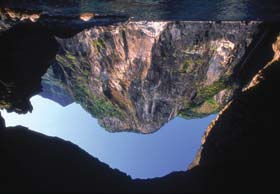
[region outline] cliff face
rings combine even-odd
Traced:
[[[101,193],[176,193],[221,192],[225,193],[229,191],[239,192],[241,190],[245,192],[255,192],[259,191],[272,192],[279,188],[277,176],[279,171],[279,159],[274,155],[279,151],[278,134],[279,91],[278,93],[280,77],[279,59],[276,58],[258,74],[252,82],[251,87],[245,90],[233,100],[210,127],[205,137],[199,165],[190,170],[183,172],[174,172],[164,177],[145,180],[133,180],[123,173],[113,169],[89,155],[72,143],[53,137],[48,137],[19,126],[12,128],[4,128],[0,118],[0,152],[1,156],[0,165],[0,192],[22,191],[37,192],[44,191],[85,191]],[[280,51],[280,43],[274,45]],[[263,52],[264,56],[268,52]]]
[[[54,68],[49,68],[47,72],[45,73],[43,82],[42,83],[42,92],[39,93],[42,97],[47,98],[58,103],[62,106],[66,106],[74,102],[74,100],[73,98],[64,87],[63,83],[62,83],[61,79],[54,74],[55,70]]]
[[[255,45],[262,48],[245,61],[245,65],[237,65],[235,69],[246,77],[249,63],[258,67],[267,64],[263,70],[258,72],[247,87],[230,102],[213,123],[209,126],[203,139],[203,145],[196,159],[197,166],[185,172],[175,172],[164,177],[146,180],[133,180],[121,172],[112,169],[86,153],[70,142],[33,132],[23,127],[6,128],[4,121],[0,115],[0,191],[83,191],[117,193],[162,193],[219,192],[238,191],[274,191],[280,187],[277,178],[279,170],[279,160],[276,154],[279,150],[278,135],[279,96],[280,68],[279,63],[280,38],[271,46],[279,33],[279,28],[269,35],[272,41]],[[29,98],[40,90],[40,77],[45,73],[49,63],[55,57],[57,45],[53,37],[41,26],[28,26],[15,27],[1,34],[0,39],[0,79],[0,107],[19,112],[25,112],[31,108]],[[62,47],[57,60],[60,65],[53,65],[54,74],[50,82],[57,82],[57,86],[66,88],[67,92],[74,96],[78,90],[71,89],[67,84],[84,83],[84,76],[75,78],[88,68],[92,69],[87,60],[75,62],[75,57],[80,55],[70,53],[66,47]],[[159,75],[167,70],[160,67],[152,57],[149,70],[146,75],[148,83],[159,80],[163,80],[166,78]],[[204,73],[205,77],[201,83],[205,87],[217,78],[209,73],[209,62]],[[243,27],[237,27],[238,30],[228,31],[239,37],[246,37],[251,29],[248,25],[239,22],[249,30],[239,31]],[[204,98],[214,95],[213,88],[220,88],[219,83],[205,90]],[[222,104],[226,98],[222,97],[226,90],[222,90],[219,94],[214,96],[214,100]],[[158,43],[164,40],[160,34],[153,47],[151,56],[157,56],[155,51]],[[107,42],[103,40],[103,44],[96,42],[96,48],[101,54],[101,49]],[[222,23],[211,25],[217,27],[217,34],[223,31]],[[153,80],[150,70],[155,70],[154,66],[159,69]],[[199,91],[192,99],[191,103],[197,103]],[[170,26],[179,25],[180,23],[167,24],[161,34]],[[63,60],[71,65],[68,69],[63,67]],[[79,50],[82,57],[89,51]],[[230,41],[234,43],[234,36],[228,35]],[[230,78],[225,85],[233,86]],[[264,63],[263,56],[271,59]],[[105,91],[99,95],[110,96]],[[173,45],[169,43],[170,48],[178,48]],[[59,40],[61,45],[68,46],[63,44],[63,40]],[[192,49],[186,53],[195,53]],[[127,46],[128,57],[130,46]],[[257,32],[252,29],[252,35]],[[278,27],[279,23],[271,26]],[[38,48],[38,44],[45,46]],[[73,76],[66,76],[73,72]],[[143,88],[150,88],[144,84]],[[190,30],[195,29],[193,24]],[[172,49],[166,51],[173,53]],[[163,59],[157,59],[165,63]],[[137,76],[135,80],[141,80]],[[216,52],[221,49],[214,49]],[[174,64],[171,60],[170,64]]]
[[[107,25],[126,20],[127,18],[120,16],[105,16],[99,15],[85,22],[81,19],[79,14],[69,16],[52,16],[47,13],[42,13],[42,11],[18,10],[2,8],[0,4],[0,59],[1,63],[0,70],[0,109],[6,109],[9,111],[15,111],[19,113],[25,113],[32,110],[32,106],[29,100],[32,96],[41,92],[41,78],[46,72],[48,68],[53,61],[56,55],[58,46],[54,36],[64,37],[72,36],[86,28],[96,25]],[[42,84],[46,92],[41,94],[42,96],[54,99],[62,105],[66,105],[72,102],[73,100],[66,90],[59,85],[55,77],[50,77],[51,85],[45,82]]]
[[[73,98],[95,117],[99,119],[99,123],[108,130],[113,132],[122,131],[132,131],[144,133],[152,133],[178,115],[187,118],[201,117],[216,112],[221,109],[236,92],[239,84],[232,77],[242,61],[249,46],[258,39],[260,22],[223,22],[219,23],[213,22],[129,22],[123,24],[105,27],[96,27],[85,30],[68,39],[57,39],[60,45],[60,50],[56,57],[56,62],[53,66],[53,77],[59,78],[61,84],[69,94]],[[44,82],[52,83],[50,77],[44,76]]]
[[[247,86],[243,88],[242,93],[226,105],[224,109],[219,113],[217,118],[213,121],[206,130],[205,134],[202,139],[202,145],[189,169],[195,166],[202,166],[206,164],[218,162],[226,162],[230,161],[238,163],[244,161],[244,165],[253,166],[252,161],[258,161],[260,163],[271,155],[273,155],[273,149],[262,148],[264,147],[277,147],[272,141],[278,142],[273,135],[277,130],[277,123],[278,101],[279,95],[277,92],[277,84],[279,81],[278,74],[280,70],[279,66],[280,60],[280,38],[279,33],[272,33],[269,40],[265,44],[269,45],[269,49],[264,50],[267,52],[261,54],[264,55],[273,56],[264,64],[266,64],[261,70],[256,73]],[[257,61],[261,61],[261,55],[255,55],[254,57]],[[274,160],[270,163],[274,164]]]
[[[44,91],[41,95],[56,101],[64,106],[76,101],[95,117],[99,119],[100,124],[110,132],[131,131],[145,133],[151,133],[157,130],[177,115],[188,119],[202,117],[219,111],[237,92],[239,87],[238,78],[233,77],[234,72],[238,72],[244,59],[252,44],[260,38],[260,22],[130,22],[103,27],[91,27],[95,25],[110,24],[125,20],[126,18],[110,16],[96,16],[92,13],[90,19],[85,21],[81,17],[89,14],[76,15],[63,17],[53,16],[40,12],[13,10],[4,8],[0,10],[2,20],[0,25],[2,32],[19,23],[33,26],[29,23],[36,22],[37,27],[48,29],[49,36],[67,37],[81,31],[81,32],[71,38],[65,39],[56,38],[60,45],[60,50],[56,56],[56,61],[48,71],[42,84]],[[19,102],[21,107],[18,112],[26,112],[22,109],[33,109],[28,101],[29,95],[24,102]],[[10,106],[4,98],[1,103],[3,108]],[[36,82],[36,92],[40,92],[39,77]],[[43,64],[48,66],[49,60]],[[8,85],[4,79],[4,86]]]

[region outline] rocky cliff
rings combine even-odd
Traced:
[[[72,36],[81,31],[94,25],[107,25],[126,20],[126,17],[118,16],[106,16],[100,15],[92,17],[87,21],[83,21],[80,14],[64,16],[52,16],[39,10],[35,11],[23,9],[15,9],[4,8],[0,6],[0,59],[1,63],[0,70],[0,109],[6,108],[9,111],[15,111],[19,113],[25,113],[32,110],[32,106],[29,100],[32,96],[41,92],[41,78],[55,58],[58,46],[55,36],[62,37]],[[50,78],[52,85],[45,82],[42,84],[46,92],[41,94],[43,96],[54,99],[62,105],[67,105],[73,101],[66,91],[54,82],[55,78]],[[37,45],[44,45],[39,47]]]
[[[279,150],[278,136],[279,88],[280,76],[279,60],[280,40],[275,38],[279,35],[279,24],[269,24],[272,30],[264,41],[254,40],[246,50],[241,64],[237,65],[232,77],[233,81],[242,77],[242,81],[250,80],[249,84],[239,93],[235,97],[220,113],[216,120],[209,126],[203,139],[203,145],[196,159],[197,163],[192,169],[184,172],[175,172],[164,177],[146,180],[133,180],[121,172],[112,169],[107,165],[102,163],[71,143],[60,139],[33,132],[23,127],[6,128],[4,120],[0,116],[0,191],[6,192],[11,191],[83,191],[117,193],[179,193],[202,192],[258,192],[263,191],[267,193],[279,189],[278,179],[279,161],[277,154]],[[54,59],[58,46],[52,35],[42,26],[19,25],[1,34],[0,39],[0,58],[1,62],[0,71],[0,108],[5,108],[11,111],[24,112],[32,108],[28,99],[39,92],[41,77],[46,71],[49,63]],[[61,69],[56,69],[59,76],[55,77],[54,81],[59,81],[58,85],[63,84],[65,79]],[[75,60],[74,56],[63,54],[62,49],[57,57],[61,56],[61,60]],[[217,23],[222,32],[221,23]],[[98,42],[96,48],[102,48]],[[265,65],[261,71],[256,70]],[[205,76],[204,84],[206,87],[207,83]],[[251,24],[239,23],[245,26]],[[251,52],[256,48],[258,52]],[[38,43],[43,46],[38,48]],[[240,37],[244,37],[244,32]],[[161,77],[157,76],[156,80]]]
[[[58,77],[54,74],[55,70],[55,67],[51,68],[50,67],[46,73],[45,73],[43,82],[42,83],[42,93],[41,91],[39,95],[40,95],[45,98],[47,98],[58,103],[62,106],[66,106],[74,102],[74,100],[73,98],[68,92],[64,86],[60,78]]]
[[[238,80],[233,78],[234,73],[241,68],[241,64],[254,43],[261,37],[261,22],[127,22],[127,23],[103,27],[96,27],[85,30],[68,39],[57,39],[60,45],[60,49],[56,57],[56,61],[53,65],[53,77],[60,78],[56,82],[63,86],[68,93],[90,113],[99,120],[100,125],[112,132],[125,131],[132,131],[144,133],[153,133],[176,116],[181,116],[185,118],[196,118],[214,113],[221,109],[237,91],[239,87]],[[44,76],[44,82],[52,83],[50,76]]]
[[[19,23],[32,26],[34,21],[39,28],[45,28],[50,37],[54,35],[61,46],[56,56],[56,60],[43,78],[43,91],[41,95],[51,99],[65,106],[75,101],[79,103],[90,113],[99,120],[100,125],[112,132],[125,131],[131,131],[143,133],[153,133],[177,115],[188,119],[202,117],[217,112],[238,92],[241,84],[237,73],[244,69],[243,64],[255,46],[264,35],[261,22],[139,22],[132,21],[108,26],[97,27],[100,25],[106,25],[126,20],[120,17],[95,15],[91,13],[61,17],[49,15],[43,12],[15,10],[6,8],[0,10],[1,22],[0,27],[3,32]],[[20,102],[26,105],[31,111],[31,104]],[[7,107],[6,99],[1,103]],[[36,91],[40,90],[38,85]],[[49,64],[50,60],[44,64]]]
[[[274,139],[269,133],[274,133],[278,126],[274,124],[277,119],[277,99],[279,95],[276,93],[277,83],[279,80],[276,75],[279,71],[280,47],[280,37],[278,33],[274,33],[271,36],[271,40],[265,43],[270,46],[266,51],[267,55],[272,54],[272,57],[266,61],[265,66],[259,71],[255,75],[237,98],[228,103],[223,110],[219,112],[218,116],[209,126],[206,130],[205,134],[202,139],[202,145],[190,167],[205,165],[205,163],[212,163],[218,161],[222,162],[226,160],[231,161],[242,161],[253,157],[257,160],[264,160],[260,157],[268,156],[271,151],[262,149],[263,144],[257,145],[257,142],[266,142],[267,146],[272,144],[268,141]],[[264,54],[253,57],[260,61]],[[271,102],[267,101],[271,98]],[[244,118],[248,120],[246,122]]]
[[[273,60],[267,64],[263,70],[259,71],[252,81],[249,87],[243,91],[221,112],[219,117],[209,126],[203,144],[203,148],[199,159],[199,164],[190,170],[183,172],[174,172],[164,177],[145,180],[134,180],[117,170],[112,169],[107,165],[102,163],[73,144],[58,138],[50,137],[34,132],[22,127],[6,128],[0,116],[0,152],[1,156],[0,165],[0,191],[4,192],[19,191],[40,192],[45,191],[75,191],[79,192],[86,191],[101,193],[186,193],[209,192],[261,192],[271,192],[279,189],[277,176],[279,171],[279,160],[275,153],[279,151],[278,136],[278,125],[279,99],[278,84],[280,80],[279,51]],[[280,51],[279,39],[273,47]],[[271,50],[262,50],[263,55],[270,55]]]

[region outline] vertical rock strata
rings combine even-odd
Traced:
[[[96,27],[85,30],[68,39],[57,39],[60,45],[60,50],[56,57],[56,62],[49,71],[53,74],[51,80],[49,75],[44,77],[44,83],[52,84],[56,78],[55,84],[66,90],[73,99],[80,104],[90,113],[99,120],[100,125],[112,132],[129,131],[144,133],[153,133],[170,120],[179,115],[185,118],[193,118],[202,117],[217,112],[232,98],[238,87],[238,82],[232,79],[232,76],[244,58],[248,48],[258,39],[260,30],[260,22],[129,22],[123,24],[101,27]]]
[[[277,120],[277,100],[280,96],[277,94],[277,84],[280,79],[276,76],[279,71],[280,47],[280,36],[278,35],[275,39],[271,47],[271,52],[275,54],[272,59],[260,70],[256,74],[249,83],[247,87],[244,87],[241,94],[235,99],[229,102],[219,113],[216,119],[208,127],[202,139],[202,145],[197,154],[189,169],[201,165],[210,164],[216,162],[233,161],[237,162],[245,160],[246,161],[260,161],[264,160],[261,155],[263,154],[263,144],[269,145],[273,143],[272,138],[273,134],[277,128],[275,124]],[[266,130],[270,132],[269,134],[265,134],[262,130]],[[263,55],[267,55],[270,51],[265,51]]]

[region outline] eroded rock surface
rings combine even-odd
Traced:
[[[270,150],[265,151],[262,147],[263,143],[272,146],[270,141],[274,138],[272,134],[276,133],[277,125],[273,124],[277,119],[277,110],[278,104],[277,100],[280,96],[277,94],[277,83],[279,79],[277,75],[280,69],[279,63],[280,43],[280,36],[272,36],[274,42],[270,44],[270,49],[263,54],[272,52],[274,54],[270,60],[266,64],[252,79],[249,83],[247,87],[243,88],[242,92],[238,97],[227,104],[223,110],[219,113],[217,118],[213,121],[206,130],[205,134],[202,139],[202,145],[189,169],[195,166],[202,166],[210,163],[231,161],[236,163],[242,161],[246,162],[256,160],[266,160],[262,157],[269,155]],[[248,163],[243,165],[253,165]],[[256,58],[260,58],[260,56],[255,56]]]
[[[70,96],[83,106],[93,116],[99,119],[99,123],[108,130],[113,132],[124,131],[132,131],[144,133],[153,133],[176,116],[181,116],[187,118],[195,118],[205,116],[217,112],[229,101],[236,92],[239,86],[237,80],[231,78],[245,56],[248,48],[259,38],[261,22],[129,22],[127,23],[105,27],[95,27],[84,31],[69,39],[57,39],[61,47],[53,66],[54,72],[54,77],[59,78],[57,82],[67,90]],[[48,77],[44,77],[45,82],[51,83]]]
[[[222,112],[220,117],[213,124],[205,140],[201,154],[200,164],[192,169],[184,172],[174,172],[164,177],[145,180],[133,180],[123,173],[113,169],[89,155],[72,143],[53,137],[48,137],[19,126],[12,128],[0,128],[0,151],[1,155],[0,166],[0,192],[19,191],[39,192],[44,191],[75,191],[80,192],[85,191],[103,193],[186,193],[209,192],[224,192],[232,191],[257,192],[261,191],[270,192],[278,190],[278,181],[277,177],[279,170],[279,159],[275,155],[279,149],[278,139],[278,105],[279,97],[278,88],[280,68],[278,59],[262,71],[257,78],[260,82],[248,90],[243,92]]]
[[[70,14],[57,14],[53,15],[48,11],[44,10],[44,8],[38,9],[25,9],[19,8],[15,9],[6,7],[0,4],[0,32],[7,30],[16,25],[24,23],[27,24],[37,23],[43,26],[53,34],[59,37],[70,37],[83,30],[95,26],[104,26],[126,21],[128,18],[127,16],[119,15],[103,15],[97,14],[90,12]],[[73,6],[75,4],[73,1]]]
[[[276,36],[271,37],[277,42],[268,50],[262,48],[258,54],[251,56],[259,61],[260,54],[264,56],[269,56],[274,52],[273,59],[260,71],[254,77],[245,89],[232,101],[227,105],[216,120],[209,126],[203,140],[203,145],[196,160],[197,166],[185,172],[174,172],[164,177],[146,180],[133,180],[123,173],[112,169],[107,165],[102,163],[71,143],[58,138],[50,137],[31,131],[26,128],[19,126],[11,128],[5,128],[3,120],[0,116],[0,191],[79,191],[127,193],[176,193],[207,192],[250,191],[258,192],[262,191],[267,192],[274,191],[279,188],[277,176],[279,171],[279,160],[277,156],[279,149],[278,137],[279,87],[280,78],[279,53],[279,37],[276,41]],[[0,106],[15,111],[27,110],[19,105],[26,104],[31,96],[39,90],[40,76],[44,73],[55,53],[56,43],[47,32],[39,28],[35,31],[26,28],[18,27],[1,39],[1,55],[1,62]],[[26,43],[18,33],[23,31],[29,36],[25,37],[33,50],[14,50],[18,45],[22,48],[28,48]],[[213,97],[215,101],[224,103],[222,96],[229,91],[219,89],[217,94]],[[34,46],[41,38],[47,40],[44,45],[52,44],[39,50]],[[62,83],[67,80],[61,69],[55,69],[59,72],[55,78]],[[61,60],[76,60],[71,54],[67,57],[63,52],[57,56],[61,55]],[[13,61],[11,56],[17,56],[19,60]],[[30,58],[30,52],[39,58]],[[80,78],[76,78],[70,82],[74,83]],[[208,79],[204,76],[204,85]],[[158,80],[162,77],[158,76],[154,80]],[[29,39],[35,35],[36,39]],[[204,75],[209,71],[207,67]],[[275,32],[279,34],[279,29]]]

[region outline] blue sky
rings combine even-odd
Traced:
[[[181,118],[176,118],[164,126],[156,133],[145,135],[124,132],[122,133],[110,133],[101,128],[98,124],[96,119],[86,112],[82,108],[79,104],[74,103],[65,107],[63,107],[52,101],[35,95],[31,100],[33,106],[33,110],[32,114],[19,115],[15,113],[8,113],[5,111],[0,111],[5,120],[7,126],[23,125],[35,131],[51,136],[56,136],[74,143],[95,157],[111,166],[112,168],[116,168],[128,174],[133,178],[150,178],[163,176],[174,171],[186,170],[188,166],[193,159],[200,145],[202,136],[209,123],[214,119],[216,115],[212,115],[203,119],[186,120]]]

